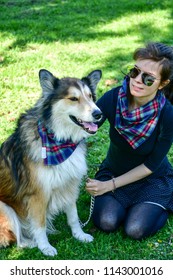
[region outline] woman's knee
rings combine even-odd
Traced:
[[[110,232],[114,232],[118,227],[119,226],[119,222],[118,222],[116,217],[110,213],[102,213],[101,215],[97,215],[97,216],[94,220],[94,215],[93,217],[93,221],[96,226],[101,230],[108,233]]]
[[[124,228],[126,234],[130,237],[135,240],[142,240],[145,236],[146,238],[146,235],[144,227],[139,221],[133,221],[132,223],[128,222],[125,223]]]
[[[123,220],[124,220],[126,211],[121,205],[118,201],[116,201],[114,197],[110,196],[107,196],[102,198],[96,199],[93,213],[92,218],[93,216],[93,221],[96,227],[100,229],[105,232],[114,232],[119,226]]]
[[[125,231],[128,236],[136,240],[141,240],[145,238],[154,234],[164,226],[167,220],[168,216],[168,212],[159,206],[151,204],[143,203],[135,205],[134,206],[130,208],[127,214],[127,215],[124,226]]]

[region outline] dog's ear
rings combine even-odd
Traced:
[[[59,79],[53,76],[53,74],[48,71],[44,69],[41,69],[39,72],[39,76],[40,84],[42,88],[43,92],[43,95],[52,93],[52,92],[58,85],[58,83]]]
[[[96,101],[96,93],[95,93],[97,85],[100,80],[102,75],[102,71],[100,70],[95,70],[91,72],[87,77],[83,77],[81,80],[86,84],[88,85],[91,90],[93,96],[93,100]]]

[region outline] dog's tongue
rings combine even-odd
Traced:
[[[87,129],[89,129],[89,131],[96,132],[98,128],[98,125],[94,123],[90,122],[83,122],[83,126]]]

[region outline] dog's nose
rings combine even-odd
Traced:
[[[102,116],[102,112],[98,109],[97,109],[93,111],[92,115],[96,120],[100,120]]]

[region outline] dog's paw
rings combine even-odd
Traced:
[[[75,238],[83,242],[92,242],[94,239],[92,235],[88,234],[87,234],[83,232],[84,233],[77,234],[79,233],[75,233],[74,236]]]
[[[36,241],[35,243],[33,240],[26,240],[24,241],[19,244],[20,249],[21,248],[33,248],[37,247]]]
[[[57,255],[57,250],[52,246],[50,245],[46,247],[40,249],[44,255],[48,256],[52,256],[52,257],[56,255]]]

